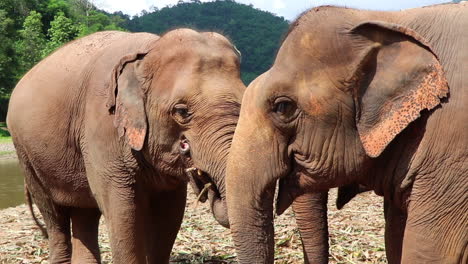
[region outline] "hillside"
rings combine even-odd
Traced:
[[[219,0],[212,2],[202,3],[193,0],[190,2],[180,2],[179,4],[153,11],[127,21],[124,26],[128,30],[134,32],[149,32],[161,34],[171,29],[181,27],[186,27],[206,31],[215,31],[223,34],[229,37],[236,46],[242,52],[242,62],[241,67],[243,80],[247,84],[270,67],[275,56],[283,35],[288,30],[288,23],[284,18],[276,16],[270,13],[256,9],[252,6],[238,3],[229,0],[223,1]]]

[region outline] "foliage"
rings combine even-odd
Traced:
[[[216,31],[228,36],[242,53],[242,62],[241,67],[243,79],[247,84],[270,67],[280,44],[282,36],[287,30],[289,26],[287,21],[283,17],[278,17],[270,13],[256,9],[251,6],[230,1],[223,1],[219,0],[212,2],[201,3],[200,1],[193,0],[189,2],[179,1],[177,5],[170,7],[166,7],[149,13],[144,11],[141,17],[135,17],[127,22],[126,26],[130,31],[137,32],[152,32],[158,34],[162,34],[171,29],[179,27],[187,27],[207,31]]]
[[[29,69],[37,63],[42,57],[42,51],[45,46],[45,37],[42,31],[42,15],[35,11],[31,11],[29,15],[25,20],[23,24],[23,29],[19,30],[19,34],[20,38],[16,43],[16,47],[17,53],[19,57],[19,64],[22,69]]]
[[[47,56],[50,53],[64,44],[72,40],[77,36],[78,32],[78,28],[74,25],[72,20],[69,18],[67,18],[63,12],[59,12],[51,23],[51,26],[48,31],[49,40],[46,45],[45,49],[43,51],[43,56]]]
[[[6,120],[6,116],[8,107],[9,98],[6,96],[0,96],[0,120]],[[0,130],[3,125],[4,124],[0,123]]]
[[[102,30],[124,30],[122,26],[129,17],[120,13],[110,14],[96,9],[90,0],[0,0],[0,117],[0,121],[5,120],[8,98],[14,86],[20,78],[40,60],[70,40]]]
[[[88,0],[0,0],[0,51],[0,96],[9,95],[16,82],[33,66],[40,60],[65,43],[78,37],[84,36],[102,30],[124,30],[121,26],[129,17],[122,14],[112,15],[99,10]]]
[[[0,138],[6,137],[10,137],[11,136],[7,130],[4,130],[0,128]]]
[[[84,16],[84,21],[80,24],[78,36],[85,36],[91,34],[95,32],[106,30],[125,30],[118,25],[124,23],[124,19],[118,16],[111,16],[102,12],[99,12],[95,10],[90,10],[85,18]]]
[[[8,17],[5,10],[0,9],[0,69],[0,95],[6,93],[9,87],[13,85],[15,81],[14,75],[17,68],[17,62],[13,59],[15,55],[13,36],[14,34],[14,20]]]

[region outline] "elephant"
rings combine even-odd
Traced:
[[[98,222],[102,211],[108,223],[115,264],[125,261],[162,263],[167,261],[182,219],[188,181],[202,202],[208,200],[216,220],[225,227],[229,227],[225,202],[224,174],[226,159],[240,110],[240,103],[245,87],[239,79],[239,51],[226,39],[217,33],[200,33],[186,29],[179,29],[165,34],[162,38],[146,33],[100,32],[70,43],[34,67],[19,83],[12,94],[7,120],[25,177],[25,193],[29,206],[33,197],[45,220],[48,232],[42,229],[45,236],[49,235],[50,263],[71,262],[100,263],[97,235]],[[295,200],[295,212],[306,254],[315,257],[328,258],[328,237],[326,215],[326,193],[317,195],[307,194]],[[320,221],[311,225],[302,219],[308,219],[311,211],[320,214]],[[344,204],[357,194],[353,189],[346,192]],[[38,222],[30,206],[34,221]],[[70,220],[74,227],[70,233]]]
[[[224,177],[226,159],[240,110],[240,103],[245,87],[240,78],[240,54],[227,38],[217,33],[196,31],[189,29],[177,29],[160,36],[148,33],[133,33],[110,31],[96,33],[69,43],[40,62],[21,79],[12,93],[7,117],[7,121],[25,178],[26,189],[43,215],[48,232],[51,263],[100,263],[100,256],[97,238],[99,220],[102,212],[107,224],[114,263],[168,263],[171,250],[182,221],[185,208],[187,183],[193,181],[187,169],[193,168],[219,186]],[[226,225],[227,219],[225,204],[214,187],[208,191],[212,211],[219,222]]]
[[[226,172],[226,195],[230,227],[240,263],[274,263],[273,205],[275,201],[275,186],[279,185],[276,205],[282,210],[298,197],[308,193],[319,192],[353,183],[364,186],[384,197],[385,235],[386,254],[389,263],[468,263],[468,178],[468,105],[467,50],[468,3],[438,5],[395,12],[369,11],[333,6],[316,7],[303,14],[293,23],[279,50],[272,67],[248,86],[243,97],[240,114],[229,154]]]

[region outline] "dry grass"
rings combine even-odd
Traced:
[[[336,195],[336,191],[332,190],[329,201],[330,249],[330,263],[386,263],[384,248],[383,230],[384,224],[383,216],[382,199],[371,193],[365,193],[356,198],[341,211],[335,209],[334,202]],[[190,194],[183,224],[173,249],[172,263],[235,263],[235,252],[229,231],[216,223],[206,203],[195,206],[195,196]],[[47,263],[48,252],[46,240],[42,237],[38,228],[34,225],[26,206],[22,205],[0,211],[0,263]],[[276,263],[302,263],[302,251],[298,232],[292,211],[288,210],[285,214],[275,219],[276,241]],[[111,255],[105,225],[101,223],[100,241],[103,263],[111,263]]]

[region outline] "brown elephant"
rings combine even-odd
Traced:
[[[243,98],[240,115],[228,159],[226,181],[229,220],[240,263],[272,263],[274,255],[273,205],[275,185],[279,181],[278,208],[286,208],[297,196],[355,182],[370,188],[384,197],[386,228],[386,250],[389,263],[467,263],[468,259],[468,146],[468,67],[468,50],[465,46],[468,42],[468,4],[462,3],[440,5],[397,12],[367,11],[329,6],[313,8],[293,23],[272,68],[249,85]]]
[[[167,33],[161,37],[147,33],[101,32],[73,41],[42,61],[26,74],[13,91],[10,102],[7,120],[20,161],[25,173],[25,182],[44,218],[49,235],[50,263],[98,263],[100,259],[97,237],[99,219],[102,211],[108,226],[114,263],[168,263],[171,250],[182,220],[186,201],[186,187],[189,180],[185,169],[196,167],[214,183],[224,180],[225,163],[239,113],[241,99],[245,88],[240,79],[239,54],[233,45],[224,37],[216,33],[201,33],[187,29],[178,29]],[[217,193],[209,197],[215,217],[222,223],[227,223],[225,204]]]
[[[97,33],[69,44],[42,62],[23,78],[15,89],[11,99],[8,121],[25,175],[27,197],[30,202],[30,189],[45,219],[50,236],[51,262],[99,262],[99,251],[97,243],[97,224],[102,210],[109,224],[115,263],[125,260],[141,261],[146,256],[149,262],[166,262],[176,234],[179,228],[185,202],[185,187],[188,180],[198,195],[208,182],[212,185],[201,197],[202,201],[209,200],[215,218],[224,226],[229,227],[226,210],[224,181],[225,161],[239,113],[241,98],[245,87],[239,80],[238,52],[225,38],[215,33],[203,33],[182,29],[168,33],[161,39],[155,35],[112,32]],[[326,193],[320,194],[306,194],[296,199],[295,210],[303,241],[305,253],[316,258],[328,258],[328,238],[326,216]],[[355,195],[355,191],[347,191],[345,203]],[[313,224],[307,221],[312,216],[320,216]],[[70,218],[74,226],[70,234]],[[36,131],[48,131],[40,135]],[[124,245],[119,245],[120,240],[125,241]],[[183,171],[189,171],[187,178]]]

